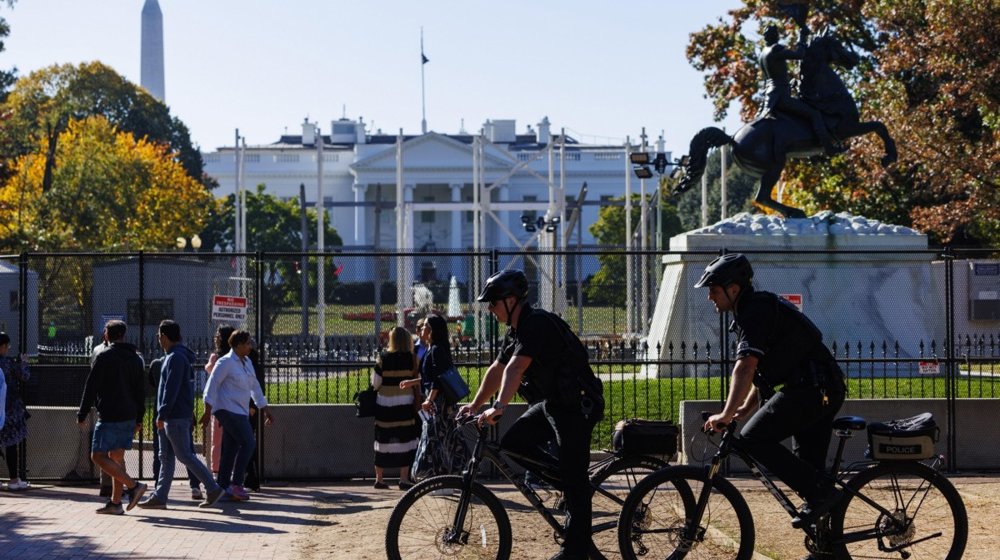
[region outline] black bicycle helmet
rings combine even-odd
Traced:
[[[524,273],[520,270],[506,270],[495,274],[488,278],[481,294],[477,297],[477,301],[482,302],[489,302],[496,301],[508,296],[516,296],[519,300],[526,299],[528,291],[528,281]]]
[[[716,258],[708,265],[700,279],[693,287],[699,288],[716,285],[724,287],[734,283],[744,287],[749,285],[753,276],[753,271],[750,263],[744,255],[737,253],[729,253]]]

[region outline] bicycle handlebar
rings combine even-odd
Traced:
[[[730,432],[735,431],[738,423],[737,419],[733,419],[729,424],[721,423],[716,423],[716,427],[720,429],[720,431],[726,432]],[[706,411],[702,410],[701,414],[703,422],[707,422],[710,417],[715,413],[710,411]],[[708,433],[707,429],[705,433]]]

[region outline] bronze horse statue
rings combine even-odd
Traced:
[[[691,140],[688,164],[681,179],[673,189],[672,194],[680,194],[699,182],[705,169],[708,149],[730,144],[735,162],[744,170],[760,178],[754,204],[775,210],[787,218],[806,218],[802,210],[779,203],[771,197],[771,191],[779,179],[788,158],[805,158],[824,154],[824,150],[809,123],[797,117],[779,112],[773,112],[759,117],[743,126],[731,137],[717,127],[704,128]],[[897,160],[896,146],[884,124],[878,121],[861,121],[855,101],[841,79],[831,66],[837,65],[852,69],[859,61],[859,57],[831,35],[825,34],[813,38],[806,49],[801,65],[800,98],[822,113],[825,125],[837,141],[874,132],[883,140],[885,154],[880,163],[885,167]]]

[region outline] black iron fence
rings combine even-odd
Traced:
[[[565,253],[495,251],[444,253],[347,252],[322,254],[261,253],[233,254],[26,254],[6,259],[8,306],[0,306],[0,324],[16,341],[9,352],[30,354],[34,376],[22,389],[28,405],[77,406],[88,369],[91,350],[107,319],[120,318],[130,326],[127,337],[149,361],[162,353],[155,337],[156,325],[164,318],[176,319],[201,368],[213,350],[212,335],[216,326],[224,322],[252,330],[259,344],[268,399],[274,404],[350,403],[355,392],[367,386],[371,369],[389,328],[398,324],[411,327],[418,316],[431,311],[447,316],[453,330],[452,355],[474,391],[496,354],[500,328],[475,300],[476,291],[493,271],[513,266],[524,269],[532,280],[531,295],[561,312],[588,347],[594,369],[605,382],[606,419],[595,432],[595,446],[607,445],[614,421],[631,416],[677,420],[681,400],[725,400],[734,347],[723,317],[717,318],[707,301],[682,301],[688,277],[671,280],[671,260],[705,263],[718,251],[660,252],[584,251]],[[1000,369],[1000,304],[991,316],[991,301],[1000,301],[1000,269],[992,251],[754,251],[751,259],[819,259],[822,267],[837,260],[842,283],[824,287],[803,283],[800,290],[815,307],[805,310],[825,333],[838,333],[827,341],[848,377],[848,398],[997,398],[996,380]],[[912,294],[891,292],[861,302],[881,309],[874,315],[859,307],[843,306],[842,319],[821,306],[861,284],[898,273],[880,268],[894,258],[921,263],[904,269],[906,287],[931,311],[914,322]],[[681,326],[698,324],[704,336],[674,339],[668,327],[656,331],[666,303],[658,298],[669,287]],[[139,434],[138,470],[145,477],[151,476],[150,425]],[[754,280],[762,288],[790,284],[777,270],[762,266]],[[881,337],[858,335],[873,326],[853,315],[878,316]],[[948,419],[951,456],[957,431],[952,413]],[[44,434],[31,434],[28,442],[43,445]],[[235,298],[220,306],[216,297]]]

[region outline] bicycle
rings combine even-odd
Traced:
[[[958,560],[964,552],[968,534],[967,512],[957,490],[938,469],[943,458],[939,455],[927,464],[912,460],[859,461],[840,471],[845,443],[856,431],[866,429],[865,419],[857,417],[843,417],[835,420],[833,427],[840,441],[830,472],[843,493],[837,504],[814,525],[805,528],[807,549],[821,558],[880,558]],[[722,463],[730,455],[739,456],[789,515],[795,517],[798,513],[793,503],[760,468],[755,460],[732,444],[739,424],[734,421],[725,427],[719,448],[708,467],[670,466],[650,475],[637,485],[624,504],[618,528],[620,551],[626,560],[641,558],[723,558],[750,559],[754,552],[755,536],[752,512],[737,488],[719,472]],[[697,499],[693,507],[690,502],[686,492],[692,492]],[[829,549],[833,556],[822,556],[823,549]]]
[[[524,482],[524,477],[516,475],[509,459],[521,464],[557,489],[561,486],[557,460],[540,461],[501,449],[497,443],[488,440],[489,426],[477,426],[478,433],[471,459],[461,475],[444,475],[432,477],[418,483],[403,496],[393,510],[388,523],[385,542],[389,560],[444,557],[508,559],[512,549],[512,529],[508,514],[498,497],[477,479],[484,460],[491,462],[504,477],[509,480],[546,522],[551,529],[555,543],[562,543],[564,527],[556,517],[559,506],[547,507],[543,498]],[[668,463],[651,456],[625,456],[619,453],[614,453],[588,467],[594,492],[592,533],[595,547],[591,552],[591,558],[618,558],[616,529],[620,510],[625,498],[641,477],[665,467]],[[461,420],[458,429],[475,424],[477,416]]]

